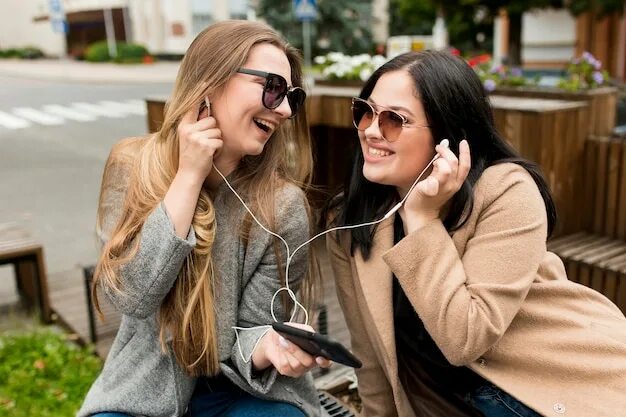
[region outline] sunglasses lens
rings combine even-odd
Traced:
[[[374,117],[374,113],[372,107],[367,103],[363,101],[359,100],[354,100],[352,105],[353,119],[353,124],[358,130],[362,131],[368,128],[372,123]]]
[[[268,77],[264,88],[263,97],[263,102],[264,106],[270,109],[273,109],[279,106],[284,98],[287,92],[287,82],[283,77],[273,74]]]
[[[404,121],[400,115],[392,111],[385,110],[379,113],[379,125],[382,133],[385,138],[389,141],[393,141],[397,139],[402,129]]]
[[[294,87],[294,88],[287,92],[287,97],[291,110],[291,117],[295,117],[301,108],[304,103],[306,98],[306,94],[303,89],[298,87]]]

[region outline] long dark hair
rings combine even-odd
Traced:
[[[462,187],[451,199],[449,208],[443,223],[448,231],[454,231],[462,226],[473,209],[473,187],[486,168],[499,163],[512,162],[524,167],[536,182],[545,204],[548,221],[548,236],[552,233],[556,220],[556,210],[547,184],[538,166],[532,162],[522,158],[499,134],[494,125],[492,110],[480,79],[465,61],[448,53],[439,51],[425,51],[417,53],[412,52],[399,55],[376,70],[364,85],[359,98],[368,99],[380,77],[385,73],[401,70],[407,71],[414,81],[417,97],[422,103],[435,144],[447,137],[450,143],[450,149],[458,156],[460,140],[467,139],[471,154],[471,169]],[[332,199],[327,208],[327,213],[336,213],[331,225],[339,226],[369,222],[382,217],[399,199],[395,187],[370,182],[363,175],[364,156],[358,145],[354,162],[345,183],[344,192]],[[366,260],[369,256],[376,227],[351,229],[351,253],[358,247]]]

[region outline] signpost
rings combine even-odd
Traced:
[[[293,0],[293,5],[296,17],[302,22],[303,32],[303,38],[304,60],[306,68],[311,66],[311,35],[310,22],[317,17],[317,8],[315,0]]]
[[[52,27],[53,32],[66,34],[68,31],[68,25],[66,17],[63,8],[61,0],[49,0],[49,17]]]
[[[103,11],[104,14],[105,28],[108,49],[110,57],[117,57],[117,51],[116,38],[113,17],[111,8],[105,8]]]

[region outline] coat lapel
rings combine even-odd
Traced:
[[[391,217],[380,224],[375,235],[369,259],[365,261],[358,250],[354,256],[358,277],[358,281],[365,297],[365,302],[373,320],[379,339],[380,344],[384,347],[386,367],[396,373],[397,365],[393,316],[392,283],[392,272],[381,256],[393,246],[394,218]]]

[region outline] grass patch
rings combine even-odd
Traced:
[[[39,328],[31,331],[8,332],[0,336],[0,417],[53,417],[75,416],[89,388],[102,368],[102,361],[95,356],[91,348],[80,347],[67,339],[66,334],[47,328]]]

